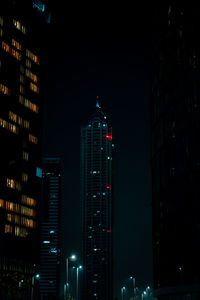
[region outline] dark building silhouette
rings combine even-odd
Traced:
[[[113,296],[113,246],[112,240],[113,220],[112,211],[113,201],[112,196],[113,192],[112,179],[112,146],[112,129],[97,101],[96,113],[92,117],[89,123],[81,129],[81,185],[82,191],[81,198],[83,210],[83,274],[84,278],[83,283],[83,299],[111,300]]]
[[[152,82],[151,103],[152,133],[152,169],[153,191],[153,239],[154,261],[154,282],[155,296],[161,299],[188,299],[199,298],[200,292],[200,220],[199,216],[200,206],[200,138],[200,46],[199,42],[200,26],[200,13],[198,8],[189,3],[183,4],[165,5],[160,11],[161,15],[160,34],[155,50],[155,54],[153,63],[154,71]]]
[[[43,161],[43,185],[41,213],[41,235],[40,258],[40,291],[41,299],[48,299],[49,296],[55,296],[59,295],[60,271],[60,221],[61,193],[61,160],[58,158],[45,158]]]
[[[41,36],[46,29],[45,6],[34,7],[35,1],[17,1],[3,0],[1,4],[0,27],[0,142],[1,146],[0,153],[0,271],[0,298],[11,297],[18,299],[22,294],[29,299],[36,270],[39,258],[39,213],[38,209],[40,200],[41,186],[41,119],[43,102],[41,95],[42,84],[41,67],[42,56],[41,45]]]

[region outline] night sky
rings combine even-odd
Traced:
[[[102,110],[111,117],[112,122],[114,143],[116,150],[114,166],[115,187],[114,192],[114,240],[115,294],[120,292],[120,287],[129,283],[127,278],[131,275],[136,276],[136,286],[143,288],[148,284],[152,284],[152,274],[151,181],[150,158],[150,109],[149,105],[151,60],[151,54],[158,15],[158,10],[145,3],[138,4],[131,7],[124,5],[119,8],[115,5],[95,7],[91,5],[79,7],[78,3],[67,7],[63,10],[62,2],[55,1],[52,13],[52,20],[46,40],[48,50],[46,54],[44,127],[44,136],[43,153],[47,156],[61,156],[63,163],[63,188],[62,211],[62,253],[64,257],[74,252],[81,256],[81,220],[80,197],[80,127],[86,123],[95,109],[96,95],[102,96]]]

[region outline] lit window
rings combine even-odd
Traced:
[[[25,77],[24,76],[20,74],[20,83],[25,84]]]
[[[27,182],[28,180],[28,174],[26,173],[22,173],[22,180],[23,182]]]
[[[26,59],[26,66],[30,68],[31,68],[32,65],[30,60],[28,59]]]
[[[11,225],[7,224],[5,226],[5,233],[9,233],[12,234],[12,231],[13,227]]]
[[[18,127],[14,125],[13,124],[6,121],[0,118],[0,126],[16,134],[18,134]]]
[[[22,33],[27,34],[27,30],[25,26],[23,25],[18,21],[14,19],[13,18],[13,23],[16,28],[22,32]]]
[[[38,94],[39,92],[39,87],[31,82],[30,83],[30,89],[36,93]]]
[[[19,97],[19,103],[20,103],[34,112],[38,113],[39,111],[39,107],[35,104],[30,101],[26,98],[24,98],[21,94]]]
[[[21,184],[13,179],[11,179],[7,178],[6,186],[12,189],[15,189],[20,191],[21,189]]]
[[[12,47],[13,45],[16,49],[21,50],[22,50],[22,47],[20,43],[13,39],[12,40]]]
[[[21,60],[21,54],[17,51],[13,49],[12,49],[11,53],[13,57],[14,57],[18,60]]]
[[[25,89],[23,85],[20,85],[20,93],[23,94],[25,93]]]
[[[29,141],[35,144],[38,144],[38,138],[36,137],[31,134],[29,134]]]
[[[4,94],[5,95],[10,95],[10,89],[6,86],[0,83],[0,92]]]
[[[9,45],[3,41],[2,42],[2,49],[6,52],[11,53],[11,49]]]
[[[36,206],[36,200],[32,198],[25,195],[22,195],[21,202],[29,206]]]
[[[25,151],[23,151],[23,160],[24,160],[28,161],[29,159],[29,153]]]
[[[5,204],[5,201],[2,199],[0,199],[0,208],[4,208]]]
[[[30,51],[31,50],[26,49],[26,56],[31,59],[31,60],[37,64],[41,63],[39,62],[39,58]]]
[[[4,36],[3,35],[3,30],[4,29],[0,28],[0,37]]]

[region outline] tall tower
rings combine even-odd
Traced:
[[[175,4],[163,9],[163,18],[162,37],[158,44],[157,51],[155,57],[151,101],[152,133],[152,164],[153,194],[153,242],[154,264],[154,282],[155,296],[161,299],[190,299],[199,298],[200,294],[200,223],[199,219],[200,203],[199,199],[200,193],[200,103],[200,45],[198,37],[200,33],[200,16],[199,11],[193,5],[175,2]]]
[[[45,12],[39,10],[33,6],[35,1],[21,1],[3,0],[1,5],[0,28],[0,142],[1,146],[0,155],[0,267],[1,278],[0,283],[0,298],[3,300],[5,295],[18,299],[19,294],[26,294],[29,300],[31,296],[31,286],[34,281],[33,276],[39,260],[39,209],[41,186],[41,133],[43,101],[41,95],[42,83],[41,68],[42,56],[40,35],[45,31],[46,25],[44,16]]]
[[[98,101],[97,100],[96,111],[92,117],[88,125],[81,128],[81,176],[82,192],[81,196],[83,211],[83,265],[84,269],[83,292],[83,299],[111,300],[113,292],[113,245],[112,241],[113,231],[113,199],[112,170],[112,130],[106,116],[102,111]]]
[[[54,295],[54,296],[59,294],[60,264],[60,218],[61,210],[60,212],[61,200],[61,162],[59,158],[45,158],[43,161],[43,181],[41,213],[41,235],[40,258],[40,293],[42,300]]]

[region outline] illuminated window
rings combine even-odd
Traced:
[[[31,134],[29,134],[29,141],[35,144],[38,144],[38,138],[36,137]]]
[[[22,180],[23,182],[27,182],[28,180],[28,174],[26,173],[22,173]]]
[[[13,49],[12,49],[11,53],[13,57],[14,57],[18,60],[21,60],[21,54],[17,51]]]
[[[20,93],[23,94],[25,93],[25,89],[24,86],[20,85]]]
[[[10,91],[8,87],[0,83],[0,92],[6,95],[10,95]]]
[[[39,58],[30,51],[31,50],[26,49],[26,56],[31,59],[31,60],[37,64],[41,63],[39,62]]]
[[[22,50],[22,47],[20,43],[13,39],[12,40],[12,47],[13,45],[16,49],[21,50]]]
[[[11,225],[7,224],[5,226],[5,233],[9,233],[12,234],[12,231],[13,227]]]
[[[29,69],[26,69],[26,76],[36,83],[40,82],[39,81],[38,76],[30,71]],[[35,91],[34,88],[35,87],[30,88]],[[35,86],[34,83],[33,86]],[[37,85],[36,87],[38,88]],[[39,88],[38,91],[39,93]]]
[[[12,132],[13,133],[18,134],[18,130],[19,131],[17,126],[12,124],[13,123],[10,123],[0,118],[0,126]]]
[[[26,98],[24,98],[21,94],[19,97],[19,103],[20,103],[34,112],[38,113],[39,111],[39,107],[35,104],[30,101]]]
[[[32,206],[36,206],[36,200],[32,198],[25,195],[22,195],[21,202],[27,205]]]
[[[29,159],[29,153],[25,151],[23,151],[23,160],[24,160],[28,161]]]
[[[6,186],[12,189],[15,189],[19,191],[21,190],[21,184],[13,179],[11,179],[7,178]]]
[[[39,87],[31,82],[30,83],[30,89],[36,93],[38,94],[39,92]]]
[[[5,201],[2,199],[0,199],[0,208],[4,208],[5,204]]]
[[[31,68],[32,65],[30,60],[28,59],[26,59],[26,66],[30,68]]]
[[[2,49],[6,52],[11,53],[11,49],[9,45],[3,41],[2,42]]]
[[[27,34],[27,30],[25,26],[23,25],[18,21],[14,19],[13,18],[13,23],[16,28],[22,32],[22,33]]]
[[[4,29],[0,28],[0,37],[4,36],[3,35],[3,30]]]
[[[14,122],[25,128],[29,128],[29,121],[25,120],[21,119],[23,118],[18,115],[10,111],[9,112],[9,119]]]

